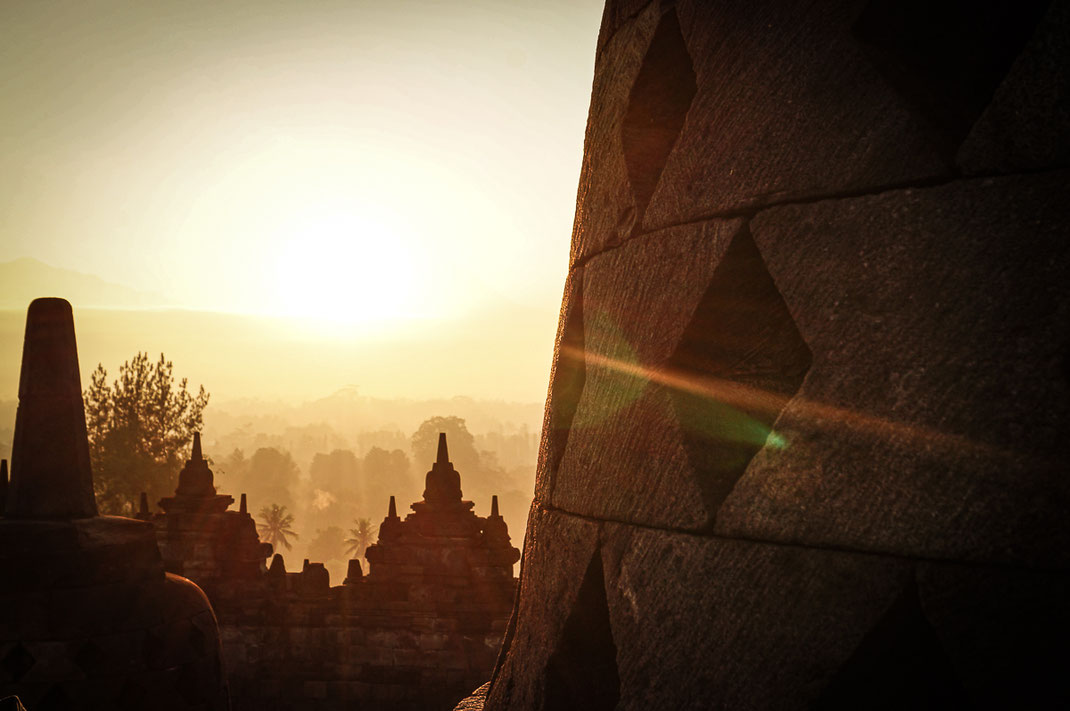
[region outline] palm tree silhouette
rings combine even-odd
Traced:
[[[347,546],[346,554],[351,556],[355,554],[359,557],[363,557],[366,549],[373,541],[374,535],[372,531],[372,523],[366,518],[359,518],[354,521],[356,527],[349,530],[349,537],[345,542]]]
[[[280,545],[289,550],[292,546],[287,537],[299,538],[298,534],[289,527],[293,525],[294,517],[286,512],[286,507],[273,504],[269,507],[265,506],[261,510],[259,515],[262,522],[257,524],[258,531],[262,539],[271,544],[277,549]]]

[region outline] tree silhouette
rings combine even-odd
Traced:
[[[298,534],[290,528],[293,524],[294,516],[286,512],[286,507],[273,504],[269,507],[263,507],[259,514],[261,522],[257,524],[259,534],[264,541],[271,543],[277,550],[280,545],[289,550],[292,546],[287,537],[299,538]]]
[[[374,507],[383,506],[391,495],[418,495],[420,490],[414,484],[410,471],[410,461],[401,449],[390,451],[374,446],[365,455],[362,465],[363,473],[362,478],[364,500],[367,506]]]
[[[118,378],[109,386],[103,364],[98,365],[84,394],[87,428],[97,501],[102,513],[130,513],[140,492],[147,492],[150,502],[172,493],[194,432],[202,428],[204,410],[210,397],[202,385],[196,397],[189,393],[186,378],[176,384],[172,373],[173,365],[162,353],[155,364],[150,362],[148,353],[140,353],[120,366]]]
[[[350,556],[363,557],[367,547],[372,544],[374,537],[371,522],[366,518],[359,518],[354,521],[356,527],[349,530],[349,537],[345,542],[347,546],[346,554]]]
[[[345,534],[339,526],[330,526],[326,528],[318,530],[308,547],[308,556],[310,560],[317,561],[341,560],[345,554]]]
[[[444,432],[447,436],[450,459],[462,474],[470,473],[479,468],[479,454],[475,447],[474,438],[468,430],[464,419],[456,416],[435,416],[423,421],[411,438],[411,447],[417,469],[429,468],[436,458],[439,432]]]
[[[262,447],[257,449],[248,461],[242,486],[242,490],[248,493],[255,493],[256,499],[277,502],[283,507],[293,507],[294,501],[292,492],[298,483],[299,469],[289,452],[272,447]]]

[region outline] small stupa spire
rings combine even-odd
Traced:
[[[391,519],[398,518],[396,505],[396,501],[395,496],[391,495],[389,498],[388,517]]]
[[[247,497],[246,493],[242,493],[240,499],[240,505],[239,512],[243,514],[247,514]]]
[[[492,495],[491,512],[491,517],[499,517],[499,504],[497,495]]]
[[[425,479],[424,503],[435,506],[455,506],[461,504],[462,492],[460,486],[460,477],[449,458],[446,436],[445,432],[439,432],[437,457]]]
[[[193,435],[193,442],[190,460],[193,461],[203,461],[203,457],[202,450],[200,432],[195,431]]]
[[[436,463],[441,465],[450,464],[446,437],[446,433],[440,431],[438,439],[438,445]]]

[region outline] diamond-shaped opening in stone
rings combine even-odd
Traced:
[[[1040,21],[1051,0],[1025,0],[1013,2],[978,2],[974,0],[871,0],[855,22],[853,30],[863,49],[885,80],[911,103],[939,132],[952,150],[961,142],[986,106]]]
[[[20,641],[14,645],[0,660],[0,664],[12,681],[16,682],[21,680],[30,670],[36,664],[36,659]]]
[[[92,677],[101,669],[103,662],[103,652],[99,646],[92,640],[88,640],[80,645],[74,657],[74,662],[87,676]]]
[[[583,267],[577,267],[570,274],[562,335],[556,359],[551,387],[547,444],[547,462],[551,488],[556,480],[557,471],[567,443],[573,421],[586,379],[583,301]]]
[[[856,649],[827,685],[813,708],[828,711],[855,709],[953,709],[974,708],[975,704],[963,687],[934,629],[925,616],[919,600],[916,583],[911,581],[888,610],[866,634]]]
[[[574,603],[563,628],[560,639],[548,660],[545,675],[545,708],[562,710],[609,711],[616,708],[620,695],[620,679],[616,656],[617,652],[610,621],[601,553],[596,549],[586,570]]]
[[[681,29],[675,8],[663,14],[655,30],[630,93],[621,131],[621,141],[635,208],[635,230],[639,229],[643,215],[651,199],[669,156],[677,140],[697,90],[696,75]]]
[[[746,225],[732,238],[675,351],[666,364],[670,384],[669,394],[681,429],[684,445],[711,520],[759,450],[766,445],[781,446],[772,436],[772,425],[790,398],[797,393],[812,362],[811,354],[767,268]]]

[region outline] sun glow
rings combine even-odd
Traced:
[[[337,324],[368,325],[421,315],[421,305],[429,297],[421,289],[422,261],[403,225],[354,207],[340,208],[335,207],[297,215],[280,227],[276,243],[275,277],[270,305],[272,314]]]

